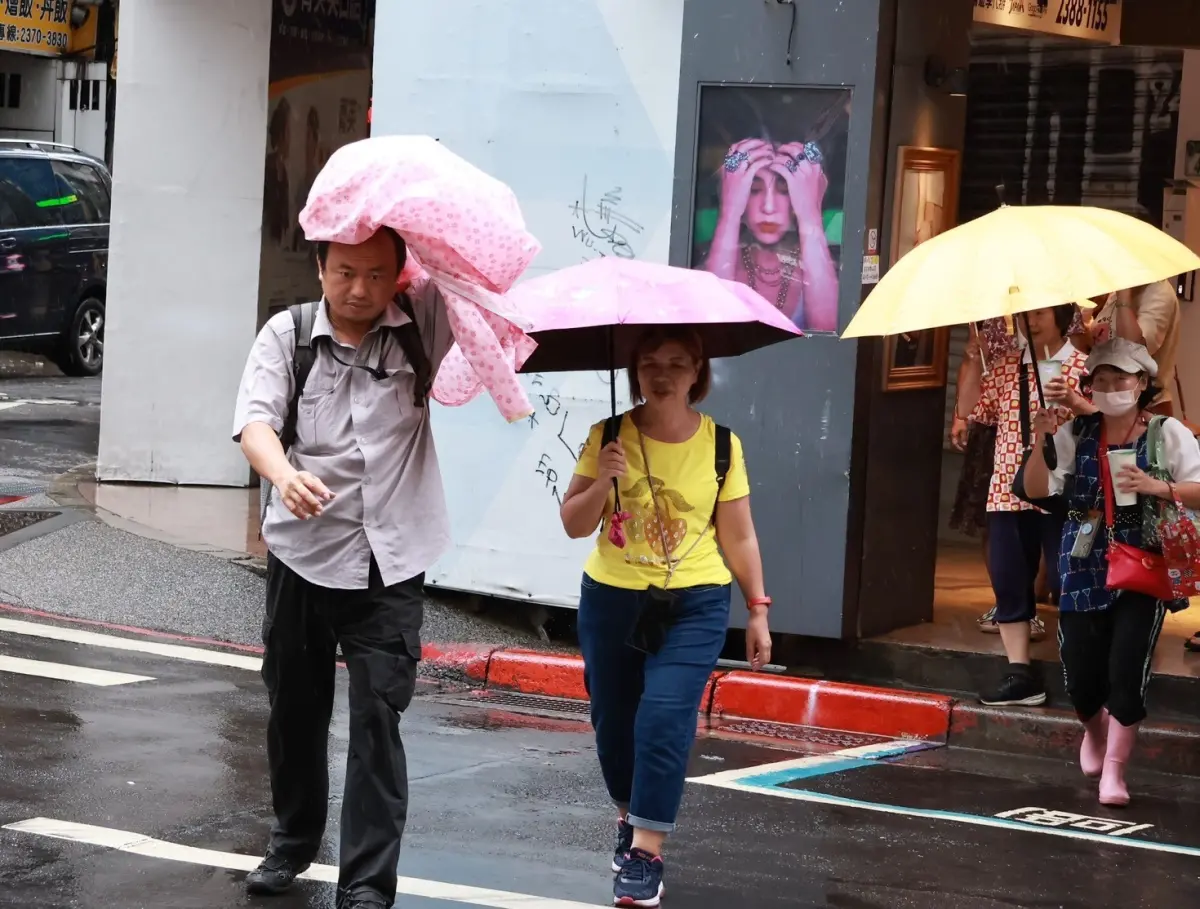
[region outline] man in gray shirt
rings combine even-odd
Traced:
[[[347,909],[390,907],[395,899],[398,855],[407,812],[408,780],[398,718],[412,700],[420,655],[424,573],[449,545],[448,521],[426,403],[428,385],[453,341],[443,303],[432,282],[408,298],[396,296],[397,279],[407,257],[403,239],[384,228],[360,245],[317,244],[323,300],[310,306],[312,367],[296,404],[293,445],[285,452],[282,439],[294,398],[297,327],[290,311],[271,318],[254,343],[240,387],[233,432],[252,467],[273,486],[262,529],[269,551],[263,670],[271,705],[267,739],[275,823],[266,859],[247,877],[247,892],[260,895],[284,892],[315,858],[323,835],[328,803],[328,730],[333,706],[336,654],[339,643],[349,676],[349,745],[342,812],[338,906]]]

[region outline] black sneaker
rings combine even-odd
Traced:
[[[633,826],[623,819],[618,819],[616,840],[612,865],[612,871],[615,875],[620,872],[626,856],[632,848],[634,832]]]
[[[1045,704],[1048,697],[1043,686],[1034,675],[1028,666],[1010,664],[1007,672],[997,687],[982,694],[979,699],[984,706],[1039,706]]]
[[[629,907],[659,907],[664,891],[663,880],[664,865],[661,857],[653,856],[641,849],[632,849],[624,857],[622,866],[614,881],[614,905]]]
[[[264,859],[245,879],[246,890],[249,895],[260,896],[281,895],[290,888],[296,877],[309,868],[309,863],[299,863],[269,851]]]

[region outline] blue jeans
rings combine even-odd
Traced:
[[[643,591],[628,590],[600,584],[585,574],[582,581],[578,628],[600,765],[611,799],[628,813],[628,820],[635,828],[668,833],[673,831],[684,788],[688,758],[696,735],[697,715],[706,686],[725,643],[731,596],[730,585],[714,585],[673,590],[678,597],[678,615],[657,655],[647,655],[626,645],[647,594]]]

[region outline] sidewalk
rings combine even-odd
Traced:
[[[51,491],[52,497],[62,504],[86,508],[110,526],[144,538],[235,562],[261,574],[265,572],[266,547],[260,537],[260,494],[257,488],[244,489],[213,487],[194,487],[97,483],[86,469],[61,476]]]

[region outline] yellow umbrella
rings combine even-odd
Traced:
[[[1200,268],[1200,257],[1153,225],[1122,213],[1092,207],[1026,206],[1002,208],[926,241],[901,258],[869,295],[841,337],[886,336],[995,318],[1070,302],[1088,305],[1088,298],[1154,282]]]

